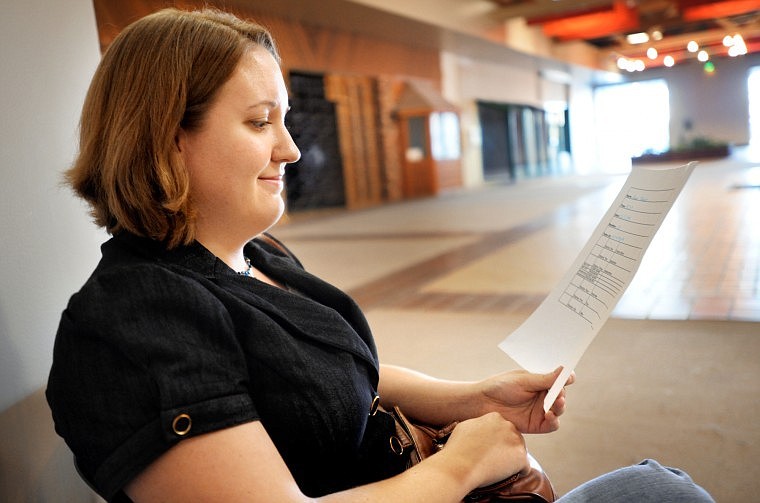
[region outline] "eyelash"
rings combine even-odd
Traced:
[[[254,121],[250,121],[251,125],[255,128],[261,130],[265,128],[267,126],[273,124],[269,121],[265,121],[255,120]]]

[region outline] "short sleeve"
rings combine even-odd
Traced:
[[[246,361],[235,335],[232,319],[222,303],[203,282],[209,279],[188,276],[155,264],[112,270],[92,277],[82,290],[72,298],[62,316],[57,335],[47,393],[57,430],[74,452],[81,472],[105,498],[110,498],[155,459],[182,439],[258,419],[257,413],[250,397]]]

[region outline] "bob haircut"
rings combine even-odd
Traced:
[[[123,230],[160,241],[168,248],[192,242],[195,234],[195,216],[189,196],[189,178],[176,144],[176,138],[180,128],[190,131],[200,128],[207,112],[222,85],[229,79],[244,53],[252,47],[263,46],[280,62],[275,44],[269,32],[259,25],[216,10],[188,11],[165,9],[140,19],[122,31],[106,51],[94,75],[84,102],[80,123],[79,153],[73,165],[65,174],[65,179],[75,193],[90,204],[95,223],[113,234]]]

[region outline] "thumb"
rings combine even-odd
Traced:
[[[543,383],[545,384],[545,389],[549,389],[561,375],[564,369],[564,366],[558,366],[554,371],[540,375],[543,379]],[[563,387],[564,386],[572,385],[575,380],[575,372],[571,371],[565,383],[563,383]]]
[[[545,379],[547,389],[551,387],[559,377],[563,370],[563,366],[558,366],[554,371],[544,374],[543,376]]]
[[[554,383],[562,371],[562,367],[559,367],[553,371],[542,374],[528,374],[529,378],[527,379],[526,386],[530,391],[541,391],[548,390]]]

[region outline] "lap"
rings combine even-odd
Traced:
[[[558,499],[556,503],[570,503],[593,502],[616,503],[628,502],[647,503],[671,503],[678,502],[701,503],[714,503],[714,501],[704,489],[694,483],[685,472],[672,468],[664,467],[654,460],[645,460],[639,464],[619,469],[594,479],[574,489]]]

